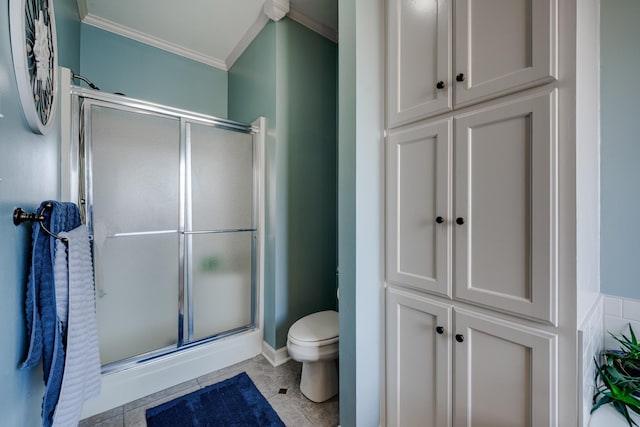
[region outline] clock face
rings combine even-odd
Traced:
[[[53,0],[11,0],[11,34],[12,52],[16,79],[26,120],[34,132],[44,134],[51,128],[55,114],[57,102],[57,72],[55,23],[53,9]]]

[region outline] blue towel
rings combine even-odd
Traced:
[[[53,268],[55,256],[55,239],[42,230],[40,223],[36,220],[33,224],[32,245],[32,258],[26,296],[26,323],[29,346],[27,356],[20,368],[25,369],[35,367],[42,357],[43,363],[43,374],[45,386],[42,408],[43,427],[48,427],[52,425],[53,416],[59,395],[64,367],[64,353],[62,323],[57,317]],[[54,234],[64,231],[69,231],[79,226],[81,221],[78,207],[72,203],[63,203],[52,201],[45,201],[40,206],[37,212],[41,212],[47,203],[53,203],[53,209],[45,211],[44,225]]]

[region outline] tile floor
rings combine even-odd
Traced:
[[[175,386],[81,421],[78,427],[146,427],[145,415],[146,409],[151,408],[180,396],[226,379],[245,371],[278,414],[287,427],[334,427],[339,425],[339,405],[337,396],[323,403],[314,403],[300,393],[299,384],[302,364],[292,360],[278,367],[273,367],[263,356],[259,355],[254,358]],[[286,394],[281,394],[279,389],[287,389]]]

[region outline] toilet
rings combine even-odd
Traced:
[[[291,326],[288,333],[287,346],[288,353],[292,359],[303,363],[300,386],[301,392],[309,399],[315,402],[323,402],[338,394],[338,382],[337,361],[339,350],[339,329],[338,312],[331,310],[311,314],[300,319]]]

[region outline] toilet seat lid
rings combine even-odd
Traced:
[[[298,342],[316,342],[329,340],[339,336],[339,317],[337,311],[329,310],[311,314],[300,319],[293,324],[289,330],[288,336]]]

